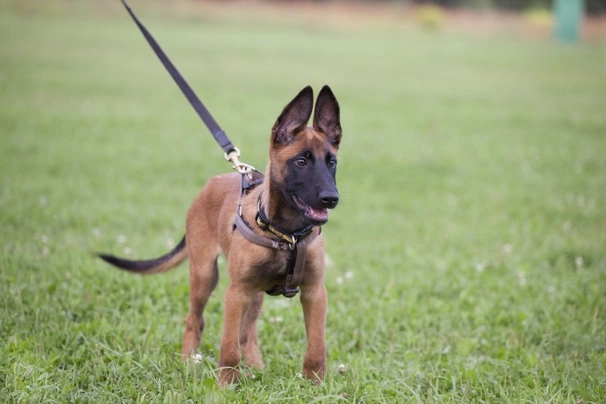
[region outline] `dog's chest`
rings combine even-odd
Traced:
[[[291,254],[290,251],[281,251],[273,250],[268,252],[265,256],[253,263],[250,269],[251,271],[250,275],[251,279],[255,279],[260,286],[273,286],[276,282],[280,282],[284,280],[289,266],[295,264],[290,262],[291,258]]]
[[[271,251],[271,253],[255,264],[255,272],[264,276],[269,277],[282,277],[286,275],[287,268],[289,264],[291,255],[289,251]]]

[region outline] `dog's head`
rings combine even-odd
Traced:
[[[339,105],[330,88],[324,85],[316,100],[312,126],[307,126],[313,110],[313,89],[308,86],[303,89],[284,109],[274,125],[272,130],[270,152],[270,173],[273,191],[281,193],[281,198],[300,214],[304,216],[310,224],[323,225],[328,219],[328,210],[337,207],[339,196],[336,185],[337,153],[342,135]]]

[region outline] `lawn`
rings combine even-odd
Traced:
[[[329,309],[327,325],[328,375],[320,388],[300,378],[305,338],[299,299],[267,298],[258,331],[267,369],[253,372],[237,388],[221,391],[216,384],[216,363],[222,323],[222,300],[228,280],[222,263],[221,281],[208,306],[201,364],[182,363],[178,355],[188,306],[187,264],[167,274],[139,278],[113,269],[91,255],[91,251],[106,251],[138,259],[163,255],[183,234],[186,209],[209,177],[230,170],[219,149],[154,56],[119,2],[19,2],[2,0],[0,10],[0,402],[302,402],[468,402],[605,403],[606,392],[606,41],[564,47],[543,39],[497,33],[481,35],[445,29],[427,32],[411,24],[331,24],[325,17],[321,23],[236,10],[204,14],[197,6],[177,1],[175,8],[132,0],[131,4],[251,164],[265,168],[270,129],[282,108],[303,86],[330,84],[341,104],[344,135],[340,154],[338,180],[342,200],[324,229],[327,240]]]

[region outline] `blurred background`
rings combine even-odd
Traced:
[[[317,24],[327,24],[339,26],[357,25],[406,26],[415,25],[427,30],[462,29],[479,35],[497,32],[521,33],[543,37],[552,35],[563,41],[573,41],[580,39],[593,40],[606,37],[606,0],[321,0],[276,0],[272,1],[254,0],[216,1],[194,0],[178,0],[168,1],[152,0],[143,2],[133,2],[137,9],[161,7],[164,11],[178,14],[209,13],[234,17],[247,17],[286,18]],[[51,0],[47,2],[3,0],[0,4],[28,12],[52,9],[58,12],[63,7],[73,8],[94,6],[97,12],[108,12],[115,7],[116,1],[100,0],[82,0],[76,1]]]
[[[330,85],[340,103],[344,133],[337,177],[342,200],[323,230],[327,240],[329,382],[315,390],[297,379],[305,338],[299,302],[267,298],[259,330],[268,370],[239,390],[225,392],[225,402],[267,402],[295,398],[304,403],[350,397],[353,402],[601,402],[606,395],[606,158],[606,0],[316,1],[259,1],[129,0],[132,7],[243,154],[242,161],[265,169],[270,130],[281,110],[305,85]],[[147,45],[119,0],[0,0],[0,336],[0,402],[201,402],[212,389],[222,322],[222,298],[228,280],[221,262],[221,282],[208,306],[206,333],[201,349],[206,361],[189,372],[178,359],[189,290],[186,265],[163,275],[137,278],[108,267],[88,253],[99,250],[137,259],[162,255],[182,237],[186,211],[204,183],[214,175],[231,171],[222,153]]]

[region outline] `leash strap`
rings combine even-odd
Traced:
[[[239,151],[231,142],[199,98],[167,56],[148,30],[138,19],[125,0],[121,0],[126,9],[138,27],[150,46],[198,115],[225,153],[226,159],[232,161],[235,168],[242,173],[242,195],[249,189],[262,182],[262,174],[252,167],[238,161]],[[290,252],[289,262],[286,277],[283,284],[267,292],[272,295],[277,295],[281,294],[289,298],[295,296],[300,290],[296,287],[302,280],[303,269],[305,265],[307,244],[313,240],[316,236],[308,237],[313,232],[313,225],[298,234],[303,240],[291,243],[277,241],[257,235],[244,220],[239,211],[235,216],[235,226],[248,241],[266,247]],[[260,221],[257,217],[257,223],[261,222],[274,233],[288,239],[284,234],[271,227],[266,219]],[[261,175],[261,178],[249,184],[245,184],[246,174],[253,178],[253,171]]]
[[[138,19],[126,1],[122,0],[124,6],[138,27],[150,46],[189,102],[200,118],[204,123],[224,152],[226,156],[237,150],[227,136],[198,97],[193,90],[179,72],[150,33]]]

